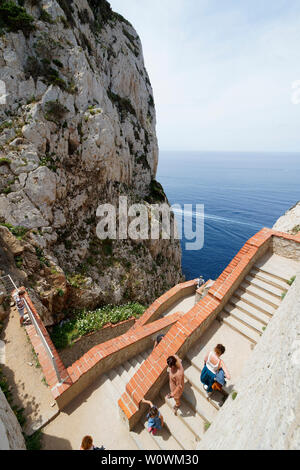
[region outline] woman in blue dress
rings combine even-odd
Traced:
[[[216,376],[219,370],[223,369],[225,376],[229,381],[231,379],[229,372],[224,363],[220,358],[225,352],[225,348],[222,344],[218,344],[215,349],[205,356],[204,363],[205,361],[205,366],[202,371],[201,376],[201,381],[206,392],[208,393],[212,393],[213,389],[212,387],[215,381]]]

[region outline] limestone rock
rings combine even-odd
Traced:
[[[300,200],[296,205],[289,210],[280,218],[278,220],[274,226],[274,230],[276,230],[289,233],[294,234],[300,233]]]
[[[24,251],[24,247],[16,237],[11,233],[9,229],[3,226],[0,226],[0,238],[2,238],[2,241],[6,244],[8,248],[14,256],[22,254]]]
[[[86,306],[137,300],[147,304],[182,280],[180,245],[178,241],[159,240],[152,242],[143,241],[136,246],[135,242],[119,240],[106,245],[96,237],[97,216],[96,212],[99,205],[109,203],[117,208],[119,196],[128,196],[128,204],[150,201],[162,203],[167,201],[162,191],[159,201],[154,198],[153,189],[158,163],[158,149],[153,91],[144,63],[141,41],[130,23],[112,11],[107,1],[73,0],[71,7],[57,0],[43,0],[39,3],[52,18],[53,23],[40,20],[40,8],[25,0],[24,7],[34,18],[36,31],[29,35],[5,32],[0,38],[0,79],[6,83],[8,97],[6,107],[0,106],[0,125],[3,130],[0,137],[1,158],[7,158],[6,164],[0,167],[0,220],[16,226],[20,225],[30,229],[26,240],[36,250],[56,259],[55,265],[72,276],[79,273],[92,280],[92,285],[83,290],[80,296],[67,289],[64,295],[57,299],[48,278],[42,288],[44,278],[39,268],[34,274],[35,252],[30,256],[26,250],[23,270],[34,289],[35,282],[46,295],[35,294],[42,304],[46,303],[49,316],[57,318],[60,314],[54,305],[63,308],[66,298],[74,294],[74,303]]]
[[[0,450],[26,450],[24,438],[22,434],[21,428],[19,424],[15,415],[9,405],[1,389],[0,390]]]
[[[8,314],[9,314],[7,310],[6,311],[3,305],[0,305],[0,321],[4,321],[7,318]]]
[[[39,207],[39,209],[44,216],[51,222],[53,219],[52,211],[51,208],[56,199],[56,177],[54,173],[46,167],[42,166],[44,167],[40,167],[29,174],[24,191],[30,200],[34,205]]]

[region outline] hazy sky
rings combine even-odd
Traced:
[[[300,105],[292,104],[292,84],[300,78],[300,0],[110,0],[113,9],[119,12],[133,24],[142,40],[145,62],[153,86],[157,115],[157,131],[161,150],[191,150],[300,151]]]

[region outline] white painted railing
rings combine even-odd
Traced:
[[[45,338],[28,303],[25,298],[23,298],[26,308],[27,312],[32,324],[34,325],[36,332],[40,338],[45,349],[52,364],[56,374],[58,382],[62,384],[62,381],[56,361],[56,360]],[[16,285],[10,275],[5,275],[7,276],[0,277],[0,287],[1,283],[7,294],[11,294],[13,291],[18,290]]]

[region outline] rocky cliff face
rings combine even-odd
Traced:
[[[3,393],[0,388],[0,450],[26,450],[25,442],[23,437],[21,428],[17,420],[15,415],[9,405]]]
[[[108,2],[104,0],[25,0],[23,12],[16,2],[5,2],[14,7],[10,16],[3,7],[0,23],[0,80],[6,84],[6,104],[0,105],[0,219],[19,240],[22,247],[21,252],[13,254],[19,278],[32,287],[37,299],[48,309],[44,313],[48,323],[59,320],[65,307],[93,307],[103,302],[117,303],[132,299],[147,303],[181,280],[181,253],[178,241],[100,241],[96,236],[96,211],[99,204],[109,202],[117,206],[119,196],[127,196],[130,203],[164,203],[166,199],[163,189],[155,180],[158,160],[158,147],[155,129],[156,121],[152,88],[144,64],[141,42],[135,30],[125,19],[112,11]]]
[[[295,235],[299,234],[300,232],[300,200],[298,203],[289,210],[281,217],[280,217],[276,223],[273,228],[276,230],[289,233]]]

